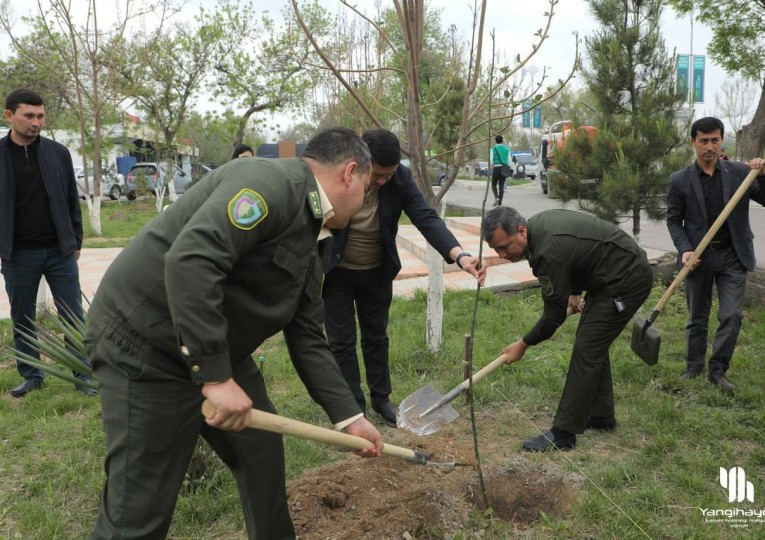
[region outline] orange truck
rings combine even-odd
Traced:
[[[542,190],[544,194],[548,194],[550,170],[555,170],[554,165],[554,156],[556,152],[564,147],[567,138],[570,134],[574,126],[572,120],[563,120],[555,123],[550,126],[547,132],[543,137],[541,142],[540,153],[542,165],[542,169],[540,173],[540,181]],[[587,125],[577,127],[577,129],[588,131],[588,138],[593,139],[597,128]]]

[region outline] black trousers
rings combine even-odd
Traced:
[[[505,189],[506,177],[501,175],[501,165],[495,165],[492,171],[492,183],[491,181],[492,192],[495,198],[498,199],[500,204],[502,204]]]
[[[361,379],[357,353],[356,316],[361,335],[361,346],[366,373],[366,379],[373,406],[388,400],[391,392],[391,383],[388,358],[389,342],[387,332],[389,310],[392,300],[392,281],[384,277],[382,267],[369,270],[352,270],[336,267],[326,275],[322,294],[325,304],[325,324],[328,340],[336,360],[358,403],[365,410],[366,402],[361,386]]]
[[[716,330],[709,365],[709,374],[725,374],[729,368],[739,334],[743,317],[743,306],[747,272],[738,258],[732,246],[721,250],[709,249],[704,253],[701,265],[687,276],[685,283],[689,318],[686,327],[686,360],[687,370],[703,372],[707,352],[708,328],[713,296],[713,285],[717,288],[719,303],[718,320],[719,324]]]
[[[609,294],[588,291],[578,327],[566,380],[563,391],[553,423],[555,427],[573,433],[583,433],[587,416],[600,417],[614,417],[614,411],[612,377],[609,350],[611,345],[630,321],[649,295],[653,284],[653,276],[650,266],[646,263],[623,280],[624,287],[617,293]],[[614,295],[619,295],[625,307],[624,311],[618,312],[614,303]]]
[[[179,491],[199,436],[203,437],[231,470],[236,481],[250,539],[295,539],[295,532],[288,510],[286,492],[283,443],[280,435],[251,429],[235,432],[214,429],[205,423],[200,409],[203,398],[200,387],[187,378],[188,369],[177,360],[166,356],[144,344],[140,355],[133,356],[106,337],[88,344],[89,355],[93,362],[94,376],[100,384],[99,393],[107,445],[105,468],[107,479],[103,490],[101,510],[89,539],[161,539],[166,537]],[[251,398],[255,408],[270,412],[275,411],[267,396],[262,375],[251,360],[244,360],[235,366],[234,378]]]

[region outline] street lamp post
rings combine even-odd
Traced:
[[[533,127],[533,122],[534,98],[534,78],[536,74],[542,69],[534,64],[530,66],[526,67],[522,70],[524,74],[527,73],[530,75],[530,89],[529,94],[530,98],[528,101],[531,105],[529,112],[529,134],[530,144],[533,140],[534,136]]]

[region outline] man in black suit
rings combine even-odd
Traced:
[[[712,287],[716,284],[719,300],[719,321],[709,362],[709,380],[727,393],[734,394],[737,389],[726,377],[740,329],[747,272],[755,269],[753,237],[749,221],[749,198],[765,206],[765,176],[760,176],[750,188],[749,196],[741,199],[714,237],[707,249],[686,278],[686,291],[689,319],[686,328],[686,370],[681,377],[687,379],[696,377],[704,371],[707,346],[708,322],[712,301]],[[746,164],[732,161],[718,160],[724,136],[724,125],[718,118],[707,117],[695,121],[691,128],[691,143],[697,156],[694,163],[672,174],[667,197],[667,225],[678,254],[678,267],[685,265],[695,249],[751,169],[761,169],[765,164],[765,160],[757,157]]]
[[[388,357],[388,315],[393,293],[392,283],[401,268],[396,242],[399,219],[403,211],[431,245],[450,263],[454,262],[464,271],[474,276],[483,284],[485,269],[479,269],[478,258],[464,251],[454,236],[427,202],[413,179],[409,169],[399,165],[401,158],[400,144],[396,136],[386,129],[372,129],[362,135],[372,155],[372,172],[369,191],[362,207],[352,218],[347,228],[333,231],[334,240],[331,258],[327,263],[322,295],[325,303],[325,325],[328,339],[336,360],[362,411],[366,411],[366,401],[361,387],[360,372],[356,350],[356,316],[361,334],[361,345],[373,410],[390,426],[396,426],[396,407],[390,402],[391,384]]]

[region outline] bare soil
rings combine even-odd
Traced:
[[[288,484],[290,510],[299,538],[305,540],[450,538],[468,523],[472,509],[482,510],[486,508],[475,456],[469,422],[462,417],[455,422],[428,437],[417,437],[401,430],[381,428],[387,443],[421,450],[431,455],[430,462],[441,465],[422,465],[387,456],[376,459],[362,459],[349,452],[346,458],[325,467],[308,472]],[[531,534],[542,512],[552,518],[565,515],[580,489],[581,479],[559,468],[554,459],[541,465],[535,460],[520,454],[516,437],[501,435],[503,419],[487,414],[480,421],[479,446],[486,494],[495,519],[505,522],[517,535]]]

